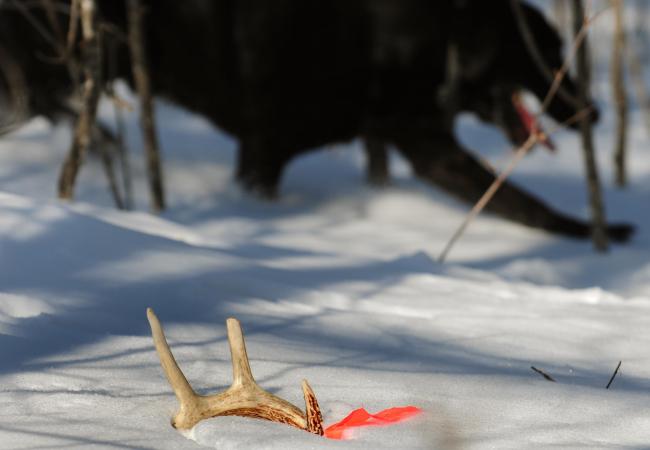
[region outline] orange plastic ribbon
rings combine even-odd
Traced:
[[[384,410],[376,414],[370,414],[364,408],[360,408],[353,411],[346,417],[339,422],[329,426],[324,432],[324,436],[331,439],[349,439],[351,434],[352,429],[365,426],[382,426],[394,424],[408,419],[420,414],[422,409],[412,406],[395,407]]]
[[[543,131],[535,116],[532,115],[524,106],[519,98],[513,98],[513,102],[521,121],[529,134],[542,132],[539,137],[540,143],[551,151],[555,151],[555,146],[548,136]]]

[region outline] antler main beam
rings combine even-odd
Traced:
[[[226,319],[233,369],[233,383],[227,390],[217,394],[206,396],[198,395],[192,388],[174,358],[165,337],[161,324],[151,308],[147,308],[147,316],[151,327],[154,344],[166,376],[180,404],[179,410],[173,418],[171,424],[175,428],[190,429],[203,419],[219,416],[230,415],[259,418],[287,424],[319,435],[323,434],[322,417],[315,395],[306,380],[301,381],[306,407],[306,414],[290,403],[260,388],[254,380],[250,367],[241,326],[238,320],[233,318]]]

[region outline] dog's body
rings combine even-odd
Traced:
[[[416,175],[467,201],[475,202],[495,178],[493,174],[457,143],[452,131],[453,118],[460,110],[469,110],[503,127],[515,141],[527,137],[516,125],[509,97],[521,87],[542,98],[550,84],[535,65],[520,36],[507,0],[430,1],[426,0],[338,0],[316,1],[294,0],[147,0],[146,33],[154,93],[206,117],[240,141],[237,178],[249,189],[271,196],[276,193],[285,165],[296,156],[322,146],[363,136],[370,142],[394,145],[410,162]],[[25,83],[30,90],[29,112],[55,117],[73,89],[63,66],[33,57],[52,49],[17,11],[0,11],[0,44],[25,74]],[[577,237],[589,236],[590,224],[560,214],[507,182],[488,206],[488,210],[527,225]],[[555,32],[537,11],[525,6],[526,16],[549,67],[558,68],[561,62],[560,42]],[[126,28],[124,1],[99,0],[100,16],[121,31]],[[111,76],[132,79],[127,48],[120,45]],[[575,107],[558,99],[551,103],[549,113],[560,122],[576,113]],[[624,241],[632,231],[628,226],[615,226],[609,229],[612,238]],[[574,84],[568,79],[562,84],[566,92],[575,93]],[[66,27],[67,16],[60,15],[61,26]]]

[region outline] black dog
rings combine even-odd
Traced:
[[[487,120],[501,125],[514,140],[526,138],[509,99],[521,88],[543,98],[550,85],[532,59],[521,38],[508,0],[447,0],[332,0],[315,2],[300,0],[149,0],[146,28],[154,93],[204,116],[240,141],[237,177],[246,188],[272,197],[277,191],[282,172],[291,159],[315,148],[361,136],[374,143],[393,144],[411,164],[416,175],[467,201],[475,202],[495,178],[493,173],[459,145],[452,133],[453,116],[460,110],[472,110]],[[0,11],[0,43],[12,64],[22,68],[24,85],[29,88],[28,114],[42,114],[54,118],[65,110],[72,88],[65,66],[51,62],[51,45],[15,10]],[[559,213],[513,185],[506,182],[486,209],[527,225],[577,237],[589,236],[590,224]],[[561,65],[560,40],[539,12],[522,4],[528,23],[550,68]],[[99,0],[100,16],[114,28],[124,33],[126,21],[123,1]],[[111,76],[132,79],[127,50],[120,40]],[[561,122],[578,112],[572,104],[556,97],[548,113]],[[633,229],[628,225],[617,225],[607,228],[613,240],[627,240]],[[565,78],[562,90],[575,95],[574,82]],[[33,17],[47,25],[45,14],[32,6]],[[62,28],[68,26],[65,11],[57,16]]]

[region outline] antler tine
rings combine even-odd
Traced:
[[[160,359],[161,365],[169,382],[181,405],[181,407],[196,400],[197,396],[178,365],[171,351],[166,339],[160,323],[152,308],[147,308],[147,316],[151,329],[155,347]]]
[[[247,353],[240,322],[234,318],[228,318],[226,322],[229,343],[230,347],[233,372],[233,381],[232,386],[241,386],[256,383],[252,374]]]
[[[305,401],[306,413],[307,431],[319,435],[323,435],[324,433],[322,422],[323,422],[321,411],[315,395],[311,387],[305,378],[302,382],[302,387]]]

